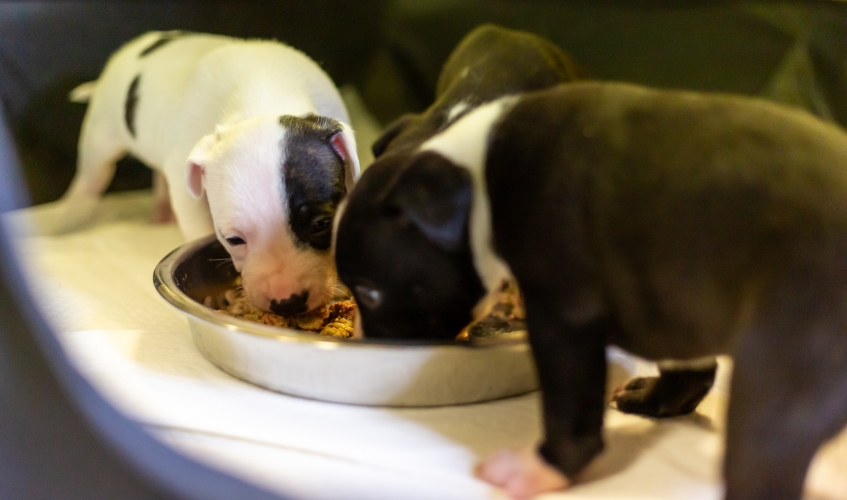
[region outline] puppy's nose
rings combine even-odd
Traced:
[[[289,316],[299,314],[307,311],[308,291],[304,290],[301,294],[293,294],[287,299],[279,300],[273,299],[270,304],[270,308],[273,313],[284,316]]]

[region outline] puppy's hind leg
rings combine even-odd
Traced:
[[[69,188],[57,202],[34,208],[30,222],[37,234],[57,234],[75,230],[90,221],[102,195],[106,190],[114,175],[117,161],[126,154],[125,144],[107,124],[109,120],[102,120],[95,108],[88,113],[83,122],[79,145],[77,169]]]
[[[660,377],[641,377],[630,380],[625,386],[615,392],[613,398],[618,410],[628,413],[658,418],[664,418],[685,415],[693,412],[708,393],[714,382],[717,368],[717,361],[711,357],[688,361],[665,361],[659,363]]]
[[[844,290],[809,291],[809,283],[832,281],[832,275],[805,279],[806,291],[796,285],[774,292],[782,298],[763,310],[759,320],[740,342],[735,353],[727,426],[727,440],[724,470],[726,481],[726,500],[800,499],[808,467],[818,448],[847,426],[847,297]]]
[[[167,180],[164,174],[154,170],[153,177],[154,205],[153,222],[160,224],[175,222],[175,216],[172,208]]]

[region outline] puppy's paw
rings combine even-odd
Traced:
[[[659,378],[657,377],[639,377],[628,381],[626,384],[616,389],[612,397],[612,401],[617,409],[622,412],[654,417],[660,417],[662,412],[661,403],[656,396],[655,388]]]
[[[533,447],[528,447],[517,450],[503,450],[493,455],[479,464],[474,472],[477,477],[491,484],[502,488],[512,497],[516,499],[528,499],[539,494],[564,489],[570,485],[570,481],[558,471],[542,459]]]
[[[627,413],[656,418],[667,418],[690,414],[694,411],[699,403],[705,396],[708,390],[688,385],[678,385],[663,383],[659,377],[639,377],[631,380],[626,384],[615,391],[612,400],[618,410]]]

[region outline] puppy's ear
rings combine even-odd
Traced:
[[[357,153],[356,144],[353,131],[350,126],[342,122],[339,122],[342,128],[342,130],[331,137],[331,144],[336,153],[341,157],[345,164],[345,183],[348,194],[352,190],[361,173],[360,165]]]
[[[468,171],[434,152],[425,152],[418,155],[397,179],[386,198],[386,207],[399,211],[399,214],[415,226],[429,239],[445,250],[454,251],[459,248],[465,235],[472,202],[473,181]]]
[[[198,199],[203,195],[203,180],[205,173],[205,166],[209,159],[210,152],[217,139],[217,133],[204,136],[195,146],[190,153],[187,160],[188,164],[186,174],[186,185],[191,196]]]
[[[199,199],[203,193],[203,181],[204,171],[203,167],[196,163],[190,162],[188,167],[187,178],[187,184],[188,190],[192,197]]]
[[[412,114],[405,114],[397,119],[388,126],[379,138],[375,141],[371,147],[373,155],[375,159],[382,155],[387,147],[393,139],[401,133],[405,128],[417,115]]]

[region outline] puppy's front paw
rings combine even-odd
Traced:
[[[475,474],[478,478],[503,489],[512,497],[518,499],[527,499],[542,493],[564,489],[570,485],[570,481],[558,471],[543,460],[533,447],[529,447],[516,450],[503,450],[493,455],[479,464],[476,469]]]

